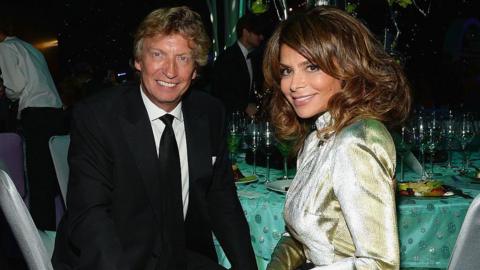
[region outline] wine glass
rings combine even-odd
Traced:
[[[248,150],[249,146],[247,142],[247,137],[249,121],[252,119],[245,114],[246,113],[241,112],[237,112],[237,121],[240,135],[241,139],[239,145],[240,143],[240,150],[245,153]]]
[[[457,133],[457,137],[460,143],[461,148],[463,156],[463,165],[461,170],[459,171],[462,173],[467,173],[469,165],[470,160],[469,159],[469,151],[467,151],[467,147],[469,144],[473,139],[475,135],[474,124],[469,114],[465,113],[462,117],[461,121],[459,121],[458,126]]]
[[[252,119],[250,123],[247,128],[246,139],[247,144],[253,155],[253,175],[257,175],[256,172],[256,155],[258,147],[260,144],[261,139],[260,126],[256,121],[255,119]]]
[[[401,177],[400,181],[404,181],[404,163],[405,155],[410,151],[411,147],[411,145],[408,139],[409,137],[409,130],[407,126],[402,126],[401,128],[400,137],[398,142],[396,146],[397,147],[396,149],[399,155],[400,159],[400,177]]]
[[[280,179],[284,180],[291,179],[288,175],[288,158],[290,154],[292,146],[293,146],[293,141],[290,141],[278,140],[276,144],[275,144],[277,149],[278,149],[283,158],[283,165],[284,175],[281,177],[277,179]]]
[[[457,134],[456,133],[456,123],[454,114],[452,110],[449,110],[448,116],[447,116],[446,120],[443,121],[442,126],[442,130],[443,146],[444,148],[447,152],[447,161],[446,168],[451,169],[453,168],[452,161],[452,152],[457,149],[458,145],[456,138]]]
[[[412,128],[412,140],[420,155],[421,162],[422,166],[422,177],[421,175],[422,180],[423,180],[427,179],[427,175],[425,169],[425,152],[427,148],[427,142],[426,127],[424,119],[422,114],[418,115],[415,123],[413,127]]]
[[[274,142],[274,135],[272,127],[271,128],[269,121],[265,122],[265,126],[263,134],[263,139],[265,148],[267,172],[265,177],[265,181],[267,184],[270,180],[270,160],[272,149],[271,150],[272,145]]]
[[[233,165],[236,163],[236,153],[240,144],[241,139],[241,135],[238,124],[233,120],[235,119],[231,119],[228,126],[228,129],[227,144],[230,155],[230,159]]]
[[[437,150],[439,145],[441,141],[441,137],[442,133],[434,111],[432,114],[430,119],[426,123],[426,128],[427,128],[425,133],[426,145],[426,149],[427,151],[430,155],[430,170],[428,174],[428,176],[432,177],[433,176],[439,176],[442,174],[436,174],[434,171],[434,162],[435,150]]]

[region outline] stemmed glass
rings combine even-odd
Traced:
[[[400,140],[397,145],[397,149],[396,149],[400,157],[400,177],[401,177],[400,181],[404,181],[404,159],[407,152],[410,151],[411,146],[408,140],[409,130],[406,126],[402,126],[401,130],[401,134]]]
[[[430,156],[430,171],[428,174],[429,177],[441,175],[439,174],[435,174],[434,171],[434,159],[435,151],[438,147],[440,143],[442,134],[435,115],[435,112],[433,112],[430,121],[427,121],[427,128],[425,133],[427,150],[429,152]]]
[[[453,111],[451,110],[450,109],[447,119],[443,121],[442,126],[442,132],[443,144],[444,148],[447,152],[447,161],[446,168],[450,169],[453,168],[452,163],[452,151],[453,151],[457,149],[456,136],[457,136],[455,127],[456,123]]]
[[[227,144],[230,155],[230,159],[233,165],[236,163],[236,153],[241,141],[241,135],[238,124],[236,123],[235,119],[231,119],[228,126],[228,131]]]
[[[237,121],[239,129],[241,139],[239,145],[240,143],[240,149],[242,152],[246,152],[248,150],[249,146],[246,139],[247,139],[248,128],[249,120],[251,120],[252,119],[245,114],[246,113],[237,112]]]
[[[422,115],[421,114],[417,117],[415,125],[412,128],[412,140],[415,146],[418,150],[420,154],[420,156],[422,167],[422,180],[425,180],[427,177],[425,169],[425,152],[427,148],[427,140],[426,127],[424,119]]]
[[[252,152],[253,156],[253,175],[256,175],[256,155],[258,147],[260,144],[261,139],[260,126],[256,121],[255,119],[252,119],[250,123],[247,128],[246,141],[248,145],[248,146]]]
[[[457,134],[460,144],[463,156],[463,168],[459,171],[462,173],[467,173],[469,165],[470,160],[469,159],[469,154],[467,150],[467,148],[468,144],[472,141],[475,135],[474,125],[472,120],[471,119],[469,114],[464,114],[458,124]]]
[[[277,179],[280,179],[284,180],[291,179],[288,175],[288,158],[290,154],[291,149],[293,145],[293,141],[282,141],[278,140],[276,144],[275,143],[276,146],[283,158],[283,163],[284,175],[281,177]]]
[[[274,135],[272,127],[271,127],[269,122],[267,121],[265,124],[265,128],[263,133],[264,147],[265,145],[266,161],[267,172],[266,174],[265,181],[267,184],[270,180],[270,160],[272,149],[271,150],[272,145],[274,142]]]

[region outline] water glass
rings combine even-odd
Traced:
[[[474,124],[469,114],[463,114],[461,121],[459,121],[457,131],[457,137],[459,141],[461,148],[463,156],[463,165],[460,171],[462,173],[467,173],[469,165],[470,157],[469,152],[467,148],[469,144],[473,141],[475,134]]]
[[[290,154],[292,146],[293,146],[293,141],[277,141],[276,146],[283,158],[283,163],[284,175],[278,179],[286,180],[287,179],[291,179],[288,175],[288,158]]]
[[[265,126],[263,134],[263,139],[265,148],[266,160],[266,168],[267,170],[265,178],[265,182],[268,183],[270,180],[270,159],[272,150],[271,148],[274,142],[274,133],[272,128],[268,120],[265,124]]]
[[[456,133],[456,123],[454,114],[452,110],[450,110],[446,120],[443,121],[442,126],[442,140],[443,148],[446,150],[447,154],[447,163],[445,166],[446,168],[451,169],[453,168],[452,161],[452,153],[453,151],[458,149],[458,144],[456,138],[457,134]]]
[[[233,165],[234,164],[236,163],[236,153],[240,144],[241,138],[241,134],[239,130],[238,126],[234,121],[230,121],[228,127],[227,144],[230,156],[230,159]]]
[[[247,128],[246,140],[248,147],[252,152],[253,156],[253,175],[257,175],[256,172],[256,158],[257,150],[260,144],[261,139],[260,126],[256,121],[255,119],[252,119],[250,123]]]

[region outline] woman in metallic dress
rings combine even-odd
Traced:
[[[408,115],[411,100],[409,87],[400,67],[383,49],[381,45],[363,24],[345,12],[331,7],[317,7],[287,20],[280,24],[267,45],[263,67],[267,86],[273,91],[271,113],[278,137],[287,140],[297,137],[298,147],[297,173],[287,194],[284,215],[287,231],[275,248],[268,269],[399,269],[399,249],[396,213],[394,172],[396,160],[394,143],[385,125],[401,123]],[[315,122],[316,129],[311,132],[311,121]]]

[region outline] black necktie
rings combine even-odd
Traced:
[[[163,236],[165,248],[171,247],[170,257],[166,259],[169,260],[167,269],[186,269],[186,263],[185,259],[186,251],[182,193],[181,180],[181,173],[179,153],[172,125],[174,117],[168,113],[159,118],[166,125],[160,140],[159,149],[159,167],[163,201],[163,223],[165,227],[163,230]]]

